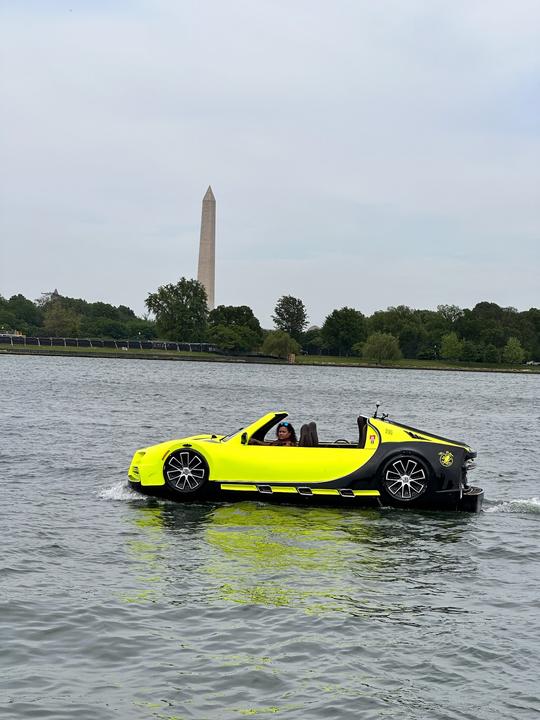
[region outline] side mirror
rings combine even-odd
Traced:
[[[241,436],[241,444],[246,445],[248,441],[247,433],[245,431]]]

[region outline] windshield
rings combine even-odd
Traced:
[[[244,430],[244,427],[242,427],[237,430],[221,438],[220,442],[225,442],[237,435]]]

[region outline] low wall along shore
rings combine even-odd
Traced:
[[[103,339],[44,337],[35,337],[19,335],[0,335],[0,345],[43,347],[62,347],[95,348],[157,350],[162,350],[196,352],[220,352],[216,346],[208,343],[183,343],[155,340],[125,340]]]

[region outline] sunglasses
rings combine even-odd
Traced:
[[[287,427],[289,426],[289,422],[283,422],[279,424],[279,427]]]

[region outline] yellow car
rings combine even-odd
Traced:
[[[134,455],[128,473],[131,488],[146,494],[170,497],[181,500],[196,499],[279,499],[305,504],[321,502],[355,505],[367,502],[389,506],[480,511],[484,491],[468,485],[467,475],[477,454],[467,445],[388,420],[387,416],[358,416],[358,436],[354,442],[340,439],[332,442],[319,441],[314,422],[303,426],[298,447],[272,445],[264,441],[269,432],[287,418],[287,411],[269,412],[254,422],[228,435],[202,434],[169,441],[137,450]]]

